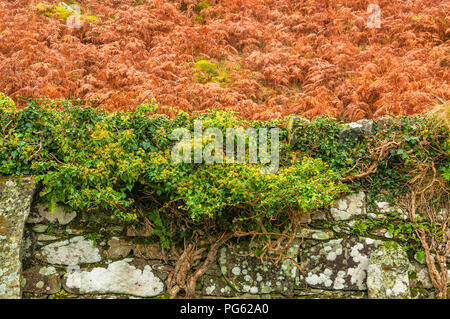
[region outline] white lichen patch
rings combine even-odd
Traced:
[[[44,276],[48,276],[50,275],[57,274],[57,272],[55,268],[51,266],[47,267],[42,267],[39,269],[39,273]]]
[[[336,278],[335,277],[333,288],[339,290],[344,288],[345,282],[345,277],[344,279],[346,272],[341,270],[341,271],[338,272]]]
[[[99,249],[97,248],[91,240],[86,239],[82,236],[78,236],[67,240],[53,243],[43,247],[41,253],[42,257],[47,263],[61,265],[73,265],[89,263],[96,263],[101,261],[101,257]]]
[[[240,275],[241,271],[239,267],[235,266],[234,268],[233,266],[232,273],[237,276]]]
[[[331,214],[335,220],[347,220],[356,216],[362,215],[366,214],[365,201],[366,196],[364,192],[359,192],[357,193],[351,194],[343,198],[339,199],[336,205],[330,209]]]
[[[44,286],[44,282],[42,281],[40,281],[36,283],[36,287],[39,289],[43,288]]]
[[[303,270],[308,272],[303,278],[299,277],[300,286],[302,282],[311,287],[321,289],[352,290],[366,290],[366,274],[368,263],[368,254],[379,245],[381,241],[365,238],[358,239],[354,238],[347,239],[337,239],[324,242],[315,245],[301,250],[299,259],[304,266]]]
[[[162,294],[164,290],[164,284],[153,272],[150,265],[145,265],[143,270],[138,269],[131,265],[132,259],[128,258],[109,264],[107,268],[93,268],[92,270],[75,272],[68,274],[65,283],[68,288],[78,290],[81,294],[98,293],[110,293],[125,294],[143,297],[152,297]]]
[[[299,245],[300,240],[295,239],[292,243],[287,252],[288,258],[275,263],[270,260],[264,260],[262,263],[260,258],[249,255],[249,243],[245,242],[238,245],[235,250],[226,248],[221,248],[218,258],[220,269],[227,283],[235,290],[242,293],[252,293],[265,294],[275,292],[290,295],[293,293],[294,287],[298,279],[298,269],[292,260],[297,260]],[[234,251],[241,251],[246,252],[243,254],[235,254]]]
[[[209,296],[210,295],[215,291],[216,287],[217,286],[214,285],[206,287],[206,292]]]
[[[76,212],[72,211],[66,211],[64,207],[56,204],[54,211],[50,211],[48,205],[42,204],[37,204],[33,209],[30,217],[27,222],[30,223],[39,223],[45,221],[45,222],[54,223],[62,225],[65,225],[69,223],[77,216]]]
[[[411,265],[406,254],[399,245],[390,245],[388,248],[386,245],[382,245],[370,254],[367,276],[367,280],[368,294],[370,298],[410,298],[409,279],[408,273],[411,268]]]

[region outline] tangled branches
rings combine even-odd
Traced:
[[[432,283],[436,290],[438,298],[447,298],[447,257],[450,253],[450,230],[449,226],[450,218],[449,212],[450,208],[450,190],[447,185],[443,181],[436,177],[436,171],[433,161],[430,166],[422,167],[420,172],[416,176],[411,179],[409,184],[410,190],[407,203],[407,210],[409,213],[409,217],[412,222],[417,222],[423,219],[437,230],[431,233],[422,227],[417,227],[415,231],[424,249],[426,258],[426,262]]]
[[[175,298],[181,290],[185,290],[186,294],[186,298],[193,298],[195,295],[195,288],[197,280],[200,277],[208,270],[208,268],[215,259],[218,250],[225,242],[231,238],[231,234],[224,233],[217,237],[213,237],[206,241],[201,242],[200,245],[210,245],[209,252],[206,247],[197,249],[195,243],[190,243],[184,250],[181,256],[177,261],[173,272],[169,274],[167,284],[169,293],[171,298]],[[206,253],[206,257],[202,262],[200,266],[191,274],[190,271],[195,266],[205,257]]]
[[[259,249],[258,257],[262,263],[269,260],[276,263],[287,258],[291,259],[286,253],[291,245],[296,236],[299,224],[299,219],[294,219],[292,227],[288,227],[282,233],[272,232],[268,232],[261,223],[262,231],[258,232],[254,231],[248,232],[239,231],[223,232],[216,236],[210,236],[205,240],[196,240],[192,238],[189,241],[189,245],[185,243],[183,252],[176,262],[175,266],[169,275],[167,283],[169,293],[171,298],[176,298],[180,292],[184,290],[186,298],[194,298],[197,280],[204,274],[215,260],[220,247],[226,244],[232,249],[236,255],[242,256],[242,254],[235,251],[232,239],[241,238],[250,238],[250,247],[254,244],[263,244]],[[244,256],[256,256],[251,251]],[[193,237],[198,238],[199,233],[194,233]]]

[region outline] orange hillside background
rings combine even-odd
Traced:
[[[392,114],[411,115],[424,112],[439,99],[448,100],[450,93],[450,32],[450,1],[403,0],[371,1],[232,0],[214,1],[91,0],[79,1],[81,28],[68,27],[66,13],[57,1],[1,0],[0,8],[0,91],[10,96],[22,107],[26,102],[20,97],[79,98],[110,111],[131,109],[155,97],[158,104],[188,111],[201,111],[214,107],[231,108],[247,119],[269,119],[294,114],[310,117],[327,114],[346,120],[355,120]],[[372,2],[380,7],[380,28],[370,28],[366,22],[373,13],[366,10]]]

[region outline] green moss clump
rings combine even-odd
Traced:
[[[196,19],[197,22],[201,24],[205,24],[206,23],[205,20],[206,10],[211,6],[209,2],[207,1],[199,1],[195,7],[194,9],[197,14]]]
[[[387,242],[383,242],[383,246],[384,246],[389,249],[396,249],[400,247],[400,246],[397,242],[393,241],[385,241]]]
[[[212,5],[207,1],[199,1],[195,7],[195,12],[199,14],[202,10],[209,8]]]
[[[5,93],[0,92],[0,108],[2,108],[9,111],[17,109],[16,108],[14,101],[11,98],[4,94]]]
[[[57,17],[66,21],[71,16],[79,13],[69,6],[71,5],[75,5],[79,6],[79,4],[74,1],[68,1],[68,3],[61,2],[59,5],[53,5],[42,3],[37,4],[37,7],[42,10],[41,14],[48,17]],[[80,14],[80,18],[93,22],[99,18],[97,16],[84,14],[85,13],[81,10]]]
[[[218,63],[211,62],[205,59],[199,59],[194,65],[194,69],[198,70],[194,74],[194,75],[198,81],[203,84],[214,82],[215,83],[219,83],[223,85],[227,83],[231,82],[230,72],[234,68],[230,68],[226,62],[227,61],[223,61]]]

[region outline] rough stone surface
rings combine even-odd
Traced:
[[[315,229],[305,228],[298,232],[297,237],[307,239],[325,240],[332,239],[334,236],[333,232],[328,230],[321,230]]]
[[[337,204],[333,207],[332,207],[330,211],[332,215],[335,220],[346,220],[362,215],[366,215],[366,210],[365,199],[366,197],[364,192],[357,192],[359,193],[354,193],[347,196],[338,200]]]
[[[32,227],[32,230],[37,233],[44,233],[48,228],[48,226],[44,224],[37,224]]]
[[[53,243],[45,246],[41,249],[40,256],[47,263],[59,265],[73,265],[89,263],[97,263],[101,261],[101,255],[99,250],[91,240],[86,239],[82,236],[72,237],[71,239]]]
[[[134,250],[135,257],[136,256],[141,258],[150,259],[162,259],[163,257],[162,253],[158,244],[137,244]]]
[[[370,233],[373,235],[374,235],[387,238],[388,239],[392,239],[394,236],[388,230],[381,228],[375,228],[377,229],[373,229]]]
[[[29,226],[25,226],[22,245],[22,265],[23,269],[26,269],[31,265],[35,250],[37,237],[30,227]]]
[[[4,299],[21,298],[21,292],[22,250],[23,243],[25,222],[29,215],[32,198],[35,190],[34,181],[30,178],[17,179],[0,177],[0,299]]]
[[[92,214],[80,212],[74,223],[73,214],[45,215],[49,212],[42,208],[43,215],[31,204],[32,184],[18,185],[13,178],[0,178],[0,297],[5,298],[69,298],[85,299],[98,298],[166,298],[164,285],[181,253],[174,248],[167,252],[161,249],[159,244],[145,243],[144,238],[130,238],[147,236],[151,231],[151,226],[134,228],[116,220],[106,213]],[[331,210],[311,215],[302,215],[304,222],[310,224],[299,231],[286,259],[277,264],[267,261],[263,263],[249,252],[249,243],[241,243],[233,248],[221,247],[217,259],[197,282],[196,293],[199,298],[300,298],[368,298],[368,290],[372,298],[435,298],[435,290],[431,282],[425,262],[419,254],[408,259],[406,255],[389,243],[382,245],[382,241],[369,238],[355,238],[351,230],[359,218],[370,216],[377,218],[397,209],[384,201],[375,201],[375,210],[366,210],[366,196],[362,191],[341,199]],[[382,225],[371,230],[367,236],[390,241],[392,237]],[[24,190],[29,193],[29,201],[25,201],[14,192]],[[23,225],[30,207],[34,215]],[[388,247],[394,247],[385,257],[384,249]],[[23,236],[15,234],[23,228]],[[22,253],[17,253],[20,248],[21,239]]]
[[[30,223],[39,223],[46,222],[56,224],[65,225],[71,222],[76,216],[76,212],[67,212],[63,206],[56,205],[54,212],[50,212],[48,205],[44,204],[38,204],[33,207],[29,218],[27,222]]]
[[[312,214],[311,219],[313,221],[323,221],[327,220],[327,215],[325,211],[319,211],[319,212]]]
[[[299,262],[304,274],[300,274],[300,280],[299,287],[303,288],[307,287],[331,290],[364,290],[367,288],[366,283],[366,273],[368,262],[369,254],[380,245],[380,241],[375,240],[368,238],[361,238],[359,241],[356,237],[346,239],[334,239],[327,242],[308,241],[303,244],[299,253]]]
[[[236,254],[232,249],[226,247],[222,247],[219,253],[219,265],[223,275],[229,284],[237,291],[241,293],[260,294],[266,294],[274,292],[278,292],[288,296],[292,295],[298,274],[298,267],[289,259],[284,260],[276,264],[270,261],[262,263],[260,259],[252,256],[241,256],[249,253],[249,243],[241,243],[235,247]],[[298,255],[299,241],[295,240],[289,249],[288,256],[294,258]]]
[[[109,248],[106,252],[106,256],[109,258],[114,259],[118,259],[122,258],[127,257],[133,248],[134,246],[133,244],[125,240],[121,239],[117,237],[113,237],[108,241],[109,247]]]
[[[136,257],[142,258],[150,260],[162,260],[166,258],[169,260],[177,260],[177,258],[176,254],[173,250],[169,252],[165,255],[164,254],[161,250],[159,244],[137,244],[134,248],[133,252]]]
[[[301,299],[360,299],[367,298],[366,291],[348,291],[332,290],[314,289],[308,288],[310,289],[295,290],[295,297]]]
[[[151,297],[159,295],[164,292],[164,283],[154,274],[150,265],[145,265],[141,270],[132,264],[133,259],[127,258],[110,264],[105,268],[96,267],[90,270],[75,271],[66,275],[63,282],[65,289],[72,293],[85,294],[97,293],[102,294],[114,293],[121,294],[127,294],[142,297]]]
[[[48,296],[48,299],[81,299],[85,300],[86,299],[90,300],[90,299],[94,300],[113,299],[145,299],[143,298],[130,295],[112,294],[82,294],[84,295],[69,293],[68,293],[64,291],[61,293]]]
[[[410,292],[408,272],[410,267],[410,263],[406,254],[398,244],[394,243],[391,245],[382,245],[377,249],[371,253],[367,273],[367,280],[368,294],[369,298],[386,299],[402,299],[411,297]]]
[[[22,286],[23,291],[27,292],[47,294],[54,294],[60,291],[61,288],[61,284],[58,273],[54,267],[51,266],[47,267],[34,267],[27,270],[23,273]]]
[[[133,225],[128,227],[127,226],[126,234],[127,236],[132,237],[147,237],[152,235],[153,228],[151,226],[147,225],[142,225],[141,227],[137,227]]]
[[[343,143],[348,140],[356,140],[361,137],[364,136],[368,136],[372,134],[373,132],[373,121],[371,120],[360,120],[358,121],[344,124],[344,128],[341,130],[339,138],[339,143]]]
[[[401,209],[397,207],[392,207],[389,202],[383,201],[375,201],[375,203],[378,213],[371,213],[367,215],[374,218],[382,218],[386,217],[385,213],[395,212],[399,214],[403,219],[407,219],[408,218],[407,213],[406,213]]]
[[[233,290],[222,277],[211,276],[206,274],[202,279],[202,295],[207,296],[230,297],[234,297],[235,293]]]
[[[296,135],[297,130],[303,126],[310,124],[310,120],[304,117],[298,116],[292,116],[291,118],[290,116],[286,124],[286,128],[288,132],[288,136],[289,142],[291,145],[295,144],[297,141]]]
[[[58,239],[58,237],[45,234],[37,234],[36,236],[36,240],[39,242],[54,241]]]
[[[421,263],[412,262],[409,271],[409,277],[410,287],[417,288],[422,288],[429,289],[433,288],[433,286],[427,267],[420,264]]]

